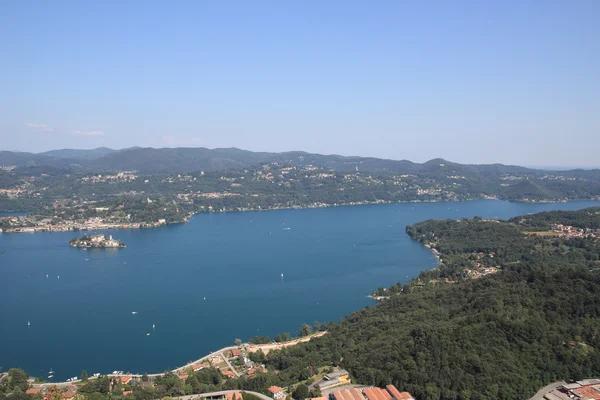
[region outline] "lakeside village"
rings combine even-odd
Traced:
[[[278,376],[279,370],[269,371],[258,360],[272,350],[280,350],[328,333],[324,331],[304,337],[284,342],[264,344],[242,344],[238,346],[225,348],[199,360],[167,373],[172,374],[185,385],[198,371],[209,368],[217,369],[224,380],[245,376],[249,378],[259,375],[273,374]],[[309,387],[309,393],[318,394],[320,397],[307,397],[300,399],[295,395],[294,400],[414,400],[409,392],[400,392],[393,384],[382,388],[353,384],[349,372],[340,368],[327,367],[312,370],[313,382]],[[73,377],[62,383],[38,383],[39,380],[29,379],[26,394],[31,395],[40,400],[73,400],[85,396],[84,392],[79,393],[83,386],[93,380],[105,378],[98,372],[89,377],[83,372],[81,378]],[[110,392],[125,397],[132,396],[135,389],[159,389],[162,374],[137,375],[118,371],[106,375],[110,381]],[[291,386],[286,388],[272,385],[258,398],[264,400],[270,398],[277,400],[291,399],[295,388]],[[243,400],[245,391],[230,390],[221,392],[198,394],[198,398],[205,397],[214,400]],[[9,378],[10,373],[0,374],[0,383]],[[257,400],[257,392],[250,392],[253,400]]]

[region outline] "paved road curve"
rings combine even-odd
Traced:
[[[209,397],[214,397],[223,396],[228,393],[244,392],[255,395],[263,400],[273,400],[272,398],[263,394],[256,392],[249,391],[231,390],[222,391],[192,395],[187,396],[173,397],[174,399],[185,400],[194,400]]]
[[[559,381],[546,386],[538,391],[530,400],[543,400],[545,394],[551,391],[556,389],[561,386],[566,384],[567,383],[563,381]]]

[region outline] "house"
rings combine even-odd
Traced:
[[[339,370],[326,375],[325,375],[323,379],[316,384],[321,390],[325,390],[336,386],[350,384],[351,382],[348,371],[344,370]]]
[[[187,374],[181,374],[183,375],[178,375],[178,379],[181,380],[185,380],[189,377],[188,376]]]
[[[132,394],[134,392],[131,390],[127,391],[125,391],[123,392],[123,396],[127,396]]]
[[[30,388],[32,389],[27,389],[26,394],[29,395],[33,395],[41,392],[41,388]]]
[[[210,365],[207,363],[198,363],[193,365],[192,364],[192,368],[194,372],[195,372],[204,368],[206,368]]]
[[[379,388],[366,388],[363,392],[365,396],[368,400],[390,400],[392,399],[392,395],[386,391]]]
[[[224,370],[222,370],[221,373],[224,377],[231,378],[235,377],[235,376],[234,372],[228,369]]]
[[[272,395],[274,399],[281,399],[285,398],[285,395],[282,388],[277,386],[272,386],[268,388],[268,390]]]
[[[125,385],[125,384],[129,384],[131,382],[132,376],[128,375],[126,376],[118,377],[115,379],[119,380],[120,378],[121,383]]]
[[[76,393],[70,389],[65,392],[62,393],[61,398],[64,400],[71,400],[74,398]]]
[[[140,385],[143,389],[150,388],[154,387],[152,382],[141,382]]]
[[[339,370],[326,375],[325,375],[324,379],[327,380],[331,380],[338,379],[341,385],[342,384],[347,384],[351,383],[351,380],[350,380],[348,371],[344,370]]]
[[[413,396],[410,393],[406,392],[399,392],[399,390],[393,385],[388,385],[387,384],[386,389],[392,397],[393,398],[397,400],[414,400]]]
[[[242,351],[239,349],[235,349],[231,350],[231,356],[234,357],[238,357],[242,355]]]
[[[226,393],[225,395],[225,399],[228,400],[243,400],[242,395],[240,392],[237,392],[233,393]]]
[[[364,396],[362,394],[359,389],[354,388],[350,388],[352,389],[347,389],[339,390],[335,391],[330,394],[330,398],[333,400],[365,400]]]

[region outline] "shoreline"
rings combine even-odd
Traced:
[[[574,201],[600,201],[598,198],[580,199],[546,200],[530,201],[532,200],[508,200],[495,197],[482,197],[484,198],[456,200],[426,200],[392,201],[380,200],[372,201],[328,204],[324,203],[315,203],[311,205],[299,206],[278,206],[267,208],[240,208],[236,209],[202,210],[188,213],[184,220],[160,224],[151,222],[120,224],[104,224],[97,226],[67,227],[52,229],[57,226],[31,227],[23,227],[6,230],[0,229],[0,233],[19,233],[62,232],[82,232],[103,230],[136,229],[144,229],[161,228],[170,225],[175,225],[189,222],[189,219],[199,214],[225,213],[236,212],[242,213],[247,212],[275,211],[280,210],[298,210],[337,207],[348,207],[383,204],[402,204],[425,203],[450,203],[476,201],[486,200],[493,201],[505,201],[511,203],[540,204],[551,204],[566,203]],[[0,218],[6,218],[11,216],[0,216]]]
[[[210,359],[218,357],[225,359],[225,352],[235,349],[246,350],[249,354],[261,350],[267,355],[269,351],[276,350],[280,350],[284,348],[294,346],[301,343],[307,342],[313,339],[326,335],[329,331],[319,331],[307,336],[292,339],[286,342],[282,342],[262,344],[243,343],[238,346],[227,346],[193,361],[191,361],[184,365],[168,371],[178,374],[199,364],[205,363],[208,361],[210,366]],[[50,382],[32,382],[32,387],[55,386],[68,386],[83,383],[80,378],[72,381]],[[145,375],[149,377],[163,376],[164,372],[143,374],[122,372],[124,373],[113,374],[113,373],[100,374],[100,376],[117,377],[123,377],[127,376],[139,378]],[[87,379],[89,381],[99,378],[91,376]]]

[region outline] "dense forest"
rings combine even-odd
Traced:
[[[296,398],[320,395],[317,391],[308,392],[308,386],[315,381],[317,374],[337,366],[347,369],[356,383],[380,386],[391,383],[403,391],[408,391],[420,400],[442,400],[527,399],[543,386],[554,381],[600,376],[600,274],[598,270],[600,251],[597,227],[600,209],[593,208],[574,212],[555,212],[524,216],[506,221],[493,221],[477,218],[466,220],[426,221],[406,228],[411,236],[439,252],[441,264],[436,270],[423,272],[418,278],[404,284],[396,283],[389,289],[390,299],[351,314],[341,321],[319,326],[330,333],[305,343],[264,354],[260,352],[252,354],[252,360],[265,365],[266,373],[224,380],[215,369],[210,368],[193,373],[184,381],[169,373],[158,379],[154,388],[134,387],[132,397],[137,400],[225,389],[234,389],[263,392],[271,385],[283,386]],[[85,385],[81,391],[96,399],[119,398],[122,389],[108,393],[106,379]],[[18,393],[17,399],[27,398],[17,386],[24,385],[21,378],[2,383],[5,392]],[[552,225],[568,222],[573,227],[569,234],[553,230]],[[474,275],[466,272],[484,269],[495,273]]]
[[[421,277],[405,285],[401,293],[377,305],[352,314],[335,327],[329,328],[330,334],[303,345],[269,354],[265,363],[300,379],[307,366],[339,364],[349,370],[358,382],[371,385],[395,384],[399,389],[409,391],[419,399],[525,399],[546,384],[559,379],[577,379],[600,375],[600,274],[595,270],[600,252],[597,238],[578,239],[527,234],[527,223],[494,222],[475,219],[456,221],[428,221],[406,229],[414,236],[426,234],[434,240],[449,271],[464,269],[465,260],[472,261],[484,253],[489,263],[500,268],[499,272],[475,279],[460,275],[449,283],[433,282],[433,277]],[[598,209],[586,209],[569,216],[572,223],[597,218]],[[557,220],[547,219],[547,230],[568,214],[555,213]],[[532,225],[539,216],[528,216],[514,220],[530,219]]]

